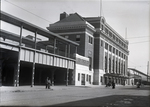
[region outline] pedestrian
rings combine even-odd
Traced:
[[[48,89],[50,89],[51,81],[49,77],[48,82]]]
[[[136,82],[137,88],[140,88],[140,83],[138,82]]]
[[[47,77],[45,81],[46,86],[46,90],[48,87],[49,77]]]
[[[112,81],[112,89],[115,89],[115,83],[116,82]]]

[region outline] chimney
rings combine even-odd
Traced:
[[[68,17],[68,14],[65,12],[64,12],[60,14],[60,20],[64,19],[64,18]]]

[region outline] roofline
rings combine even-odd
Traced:
[[[25,29],[29,30],[35,32],[33,31],[38,31],[39,34],[39,31],[42,35],[43,34],[43,36],[48,37],[53,36],[58,38],[59,39],[64,40],[64,41],[72,44],[78,46],[79,44],[75,42],[65,38],[57,34],[44,29],[28,22],[14,16],[2,11],[0,11],[1,15],[0,20],[7,22],[20,27],[23,25]],[[48,36],[44,35],[45,32],[47,35],[50,35]],[[11,18],[11,20],[10,20],[6,18]]]
[[[124,38],[115,30],[108,24],[103,16],[99,16],[101,17],[83,17],[83,19],[87,20],[92,19],[90,20],[95,19],[97,21],[101,21],[99,20],[104,19],[105,20],[104,24],[114,33],[121,39],[124,41],[122,42],[126,42],[124,43],[129,44],[128,40],[127,40]]]

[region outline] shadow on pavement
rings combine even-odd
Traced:
[[[75,101],[64,103],[52,105],[42,106],[45,107],[55,107],[53,106],[58,107],[62,106],[67,107],[74,107],[78,106],[85,107],[83,106],[96,107],[150,107],[150,96],[138,96],[122,95],[111,95],[113,96],[100,97],[96,98],[88,99],[77,101]],[[32,106],[8,106],[11,107],[34,107]],[[1,107],[5,107],[7,106],[3,106]]]
[[[85,106],[96,107],[94,106],[99,107],[150,107],[150,96],[133,96],[121,95],[117,95],[113,96],[115,95],[111,96],[101,97],[96,98],[83,100],[70,102],[66,103],[59,104],[46,106],[44,107],[55,106],[66,106],[64,107],[68,106],[66,107],[75,106],[83,106],[81,107]]]
[[[125,89],[136,90],[146,90],[150,91],[150,86],[143,86],[139,88],[138,88],[135,86],[128,88],[120,88],[123,89],[127,90]]]

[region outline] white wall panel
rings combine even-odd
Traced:
[[[42,63],[42,55],[43,54],[39,53],[39,63]]]
[[[38,54],[39,53],[35,53],[35,63],[38,63],[38,58],[39,60]]]
[[[63,63],[61,57],[59,61],[60,67],[64,66],[63,65]]]
[[[53,65],[53,60],[54,60],[52,55],[51,57],[50,55],[50,65]]]
[[[46,64],[46,55],[43,54],[43,64]]]
[[[30,51],[30,62],[33,62],[34,52],[32,51]]]
[[[25,58],[24,54],[25,56],[25,50],[23,49],[21,49],[20,57],[21,58],[19,59],[24,61],[24,56]]]
[[[58,58],[54,57],[54,66],[58,65],[57,64],[57,63],[56,59]]]
[[[29,61],[29,57],[30,53],[28,50],[24,50],[26,51],[25,54],[26,52],[25,57],[25,61]]]
[[[49,65],[50,65],[50,56],[48,54],[47,56],[46,60],[47,58],[46,64]]]
[[[55,66],[59,66],[59,58],[57,58],[57,65]]]

